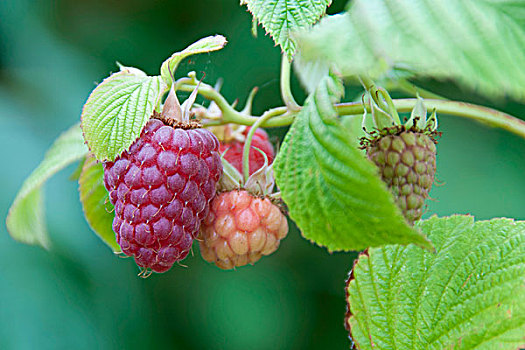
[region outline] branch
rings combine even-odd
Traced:
[[[486,107],[468,103],[456,101],[433,99],[425,99],[424,103],[429,110],[435,109],[438,113],[456,116],[471,119],[489,126],[500,128],[525,138],[525,121],[500,111]],[[222,119],[207,123],[207,125],[217,125],[230,123],[234,123],[242,125],[252,125],[258,121],[259,117],[244,114],[234,109],[221,94],[208,84],[201,83],[198,89],[199,94],[211,101],[214,101],[222,112]],[[293,121],[298,112],[288,110],[287,106],[280,106],[268,110],[262,115],[271,118],[262,123],[261,127],[277,127],[290,125]],[[364,113],[365,106],[360,102],[342,103],[334,105],[339,115],[354,115]],[[393,99],[393,104],[398,112],[410,112],[415,106],[417,99]],[[176,82],[178,90],[185,91],[193,91],[198,82],[195,78],[191,76],[187,78],[181,78]]]
[[[438,113],[462,117],[474,120],[489,126],[503,129],[522,137],[525,138],[525,121],[522,120],[500,111],[486,107],[468,103],[455,101],[431,99],[425,99],[424,103],[427,108],[431,110],[435,108]],[[335,106],[339,115],[362,114],[364,111],[364,106],[360,103],[342,103]],[[394,99],[393,102],[398,112],[410,112],[414,107],[418,99]]]
[[[234,109],[226,100],[222,95],[211,86],[202,82],[197,90],[199,94],[209,100],[214,101],[221,111],[223,116],[220,120],[207,123],[205,125],[218,125],[230,123],[234,123],[242,125],[253,125],[259,118],[259,117],[247,115]],[[263,113],[275,118],[268,120],[261,126],[265,127],[273,127],[286,126],[291,124],[296,113],[288,111],[287,107],[282,106],[270,109]],[[188,78],[182,78],[176,81],[176,90],[191,92],[195,89],[197,82],[192,76]]]

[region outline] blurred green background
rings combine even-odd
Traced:
[[[4,225],[0,225],[0,349],[129,349],[152,348],[189,349],[295,349],[348,348],[349,344],[343,322],[345,310],[344,283],[356,253],[330,253],[303,240],[294,226],[277,252],[253,266],[226,272],[204,262],[197,251],[183,262],[187,267],[176,266],[167,273],[144,280],[137,277],[138,269],[131,259],[119,259],[92,233],[84,220],[75,183],[67,178],[75,167],[71,166],[46,184],[47,222],[52,242],[50,251],[17,243],[10,238]],[[55,138],[79,119],[81,108],[94,85],[116,69],[115,61],[141,68],[151,75],[158,74],[160,63],[172,53],[205,36],[219,33],[228,37],[229,43],[221,52],[193,57],[179,68],[178,76],[192,69],[212,84],[220,77],[224,78],[223,94],[231,101],[239,97],[242,105],[253,85],[261,88],[253,106],[256,113],[281,104],[278,84],[280,52],[260,28],[258,39],[251,36],[251,17],[237,0],[155,1],[6,0],[0,2],[0,147],[4,164],[1,173],[0,211],[3,220],[23,180],[37,165]],[[438,148],[438,184],[433,188],[428,214],[470,213],[480,219],[503,216],[525,219],[525,141],[511,134],[454,117],[440,116],[440,129],[443,133]],[[425,82],[447,96],[493,106],[519,116],[525,115],[525,105],[510,101],[489,101],[444,82]],[[335,13],[344,9],[345,1],[335,1],[328,13]],[[305,96],[295,79],[293,86],[299,100]],[[286,130],[270,130],[277,139]]]

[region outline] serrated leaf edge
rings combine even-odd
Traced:
[[[288,33],[282,43],[280,39],[273,34],[270,28],[258,17],[255,14],[252,3],[248,0],[241,0],[240,3],[241,6],[246,5],[248,10],[256,23],[261,25],[265,31],[265,35],[269,35],[273,39],[275,46],[281,46],[281,53],[285,53],[291,62],[296,50],[296,42],[293,37],[292,33],[298,30],[303,29],[309,28],[321,19],[326,13],[326,9],[321,13],[315,16],[311,23],[293,28],[287,28],[286,30]],[[327,7],[331,5],[332,1],[333,0],[329,0]],[[281,26],[281,33],[283,30]],[[285,23],[287,20],[284,20]]]
[[[85,142],[90,152],[100,161],[112,161],[129,149],[134,142],[139,138],[142,130],[146,125],[149,118],[144,118],[134,137],[130,138],[125,142],[122,143],[128,144],[117,151],[118,146],[113,146],[115,155],[111,157],[107,153],[101,154],[102,150],[107,150],[107,147],[101,148],[99,146],[91,144],[86,137],[85,126],[86,128],[85,121],[86,110],[88,107],[88,103],[99,87],[114,80],[124,76],[128,76],[143,79],[142,83],[138,81],[136,83],[138,86],[128,95],[130,96],[138,89],[142,89],[145,83],[149,80],[148,90],[153,82],[153,78],[157,78],[158,82],[158,92],[155,100],[151,104],[152,108],[149,114],[146,109],[144,114],[148,114],[150,118],[156,107],[160,102],[165,92],[166,86],[160,76],[149,76],[140,74],[141,70],[131,67],[125,67],[121,66],[121,71],[112,74],[95,87],[88,98],[82,109],[80,126],[82,131]],[[137,128],[133,125],[132,132]],[[109,138],[112,136],[108,134],[105,138]],[[109,107],[107,106],[102,110],[104,111]],[[147,106],[148,101],[146,101]]]

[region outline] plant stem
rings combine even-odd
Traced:
[[[475,120],[492,127],[498,127],[525,138],[525,121],[519,119],[508,114],[490,108],[468,103],[455,101],[431,99],[425,99],[424,102],[427,108],[431,110],[435,108],[438,113],[462,117]],[[334,105],[339,115],[362,114],[364,111],[364,106],[360,103],[343,103]],[[418,99],[394,99],[393,102],[398,112],[410,112],[415,105]]]
[[[257,129],[266,121],[274,116],[268,111],[260,117],[257,120],[252,126],[249,131],[245,140],[243,148],[243,154],[242,158],[244,183],[247,182],[250,175],[249,172],[249,154],[251,146],[252,139]]]
[[[281,94],[283,101],[287,107],[291,111],[299,111],[301,108],[297,103],[294,98],[291,90],[290,81],[290,77],[291,65],[288,59],[286,54],[282,55],[281,69],[280,84]]]
[[[205,125],[220,125],[230,123],[234,123],[242,125],[252,125],[260,118],[244,114],[236,110],[230,105],[228,103],[223,96],[209,85],[202,82],[198,90],[199,94],[211,101],[214,101],[222,112],[222,117],[221,121],[208,123]],[[268,110],[264,114],[269,113],[272,117],[276,116],[280,116],[279,119],[273,119],[268,121],[263,125],[266,127],[273,127],[286,126],[292,124],[294,113],[288,111],[287,107],[282,106]],[[177,90],[184,91],[193,91],[195,84],[191,78],[182,78],[177,81]]]
[[[525,138],[525,121],[522,120],[500,111],[490,108],[464,102],[445,100],[431,100],[425,99],[424,102],[428,109],[431,110],[435,108],[439,113],[463,117],[475,120],[486,125],[503,129]],[[414,99],[398,99],[396,105],[396,109],[409,111],[411,108],[407,105],[416,103]]]
[[[428,110],[436,109],[438,113],[462,117],[474,120],[490,126],[500,128],[525,138],[525,121],[519,119],[508,114],[490,108],[468,103],[456,101],[435,99],[425,99],[424,102]],[[242,125],[253,125],[261,118],[243,114],[237,111],[227,102],[223,96],[209,85],[202,82],[198,90],[201,95],[210,100],[215,102],[222,112],[222,120],[218,121],[212,121],[209,125],[214,125],[230,123],[234,123]],[[270,120],[261,121],[261,127],[277,127],[290,125],[293,121],[298,112],[289,111],[287,107],[282,106],[270,109],[265,112],[263,116],[267,115]],[[353,103],[342,103],[334,105],[339,115],[363,114],[365,107],[361,102],[355,102]],[[417,99],[394,99],[393,104],[398,112],[410,112],[417,102]],[[188,78],[182,78],[177,81],[178,86],[177,89],[183,91],[193,91],[197,83],[194,79]]]

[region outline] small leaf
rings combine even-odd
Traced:
[[[327,7],[331,4],[332,0],[309,1],[311,0],[242,0],[241,5],[246,4],[249,10],[271,36],[287,55],[290,61],[295,51],[295,43],[290,37],[292,31],[309,27],[317,21],[325,12]]]
[[[419,232],[408,225],[396,205],[392,196],[378,175],[376,167],[362,155],[350,130],[342,125],[333,106],[342,94],[342,87],[339,82],[329,76],[321,81],[315,93],[309,96],[302,110],[297,116],[285,138],[281,149],[274,163],[276,178],[283,199],[288,206],[291,218],[295,221],[305,237],[330,250],[360,250],[370,246],[377,246],[393,243],[407,244],[414,243],[430,249],[432,245]]]
[[[99,161],[112,161],[130,146],[140,135],[142,129],[149,119],[160,100],[166,87],[160,76],[149,77],[136,68],[122,67],[120,72],[115,73],[106,79],[93,90],[84,106],[81,118],[81,126],[84,133],[84,137],[90,150]]]
[[[344,76],[368,75],[372,78],[380,78],[391,71],[401,69],[421,77],[452,78],[469,87],[491,96],[511,95],[517,98],[525,98],[525,71],[522,66],[525,61],[525,24],[523,6],[519,9],[515,0],[487,0],[467,1],[445,0],[353,0],[346,14],[325,17],[309,32],[297,33],[296,39],[302,56],[305,60],[336,65]]]
[[[347,317],[347,326],[358,349],[487,349],[519,349],[525,342],[525,222],[516,222],[510,219],[497,219],[475,222],[470,216],[454,216],[443,218],[433,217],[418,224],[419,228],[431,239],[437,249],[435,254],[410,246],[395,245],[372,249],[358,258],[347,283],[347,295],[350,308]]]
[[[227,41],[225,37],[221,35],[216,35],[214,36],[209,36],[201,39],[190,45],[182,51],[174,53],[171,57],[164,61],[161,67],[161,75],[168,88],[172,83],[172,76],[180,62],[185,58],[192,55],[220,50],[226,45]]]
[[[120,252],[120,248],[115,239],[115,234],[112,228],[112,224],[114,216],[114,208],[109,200],[108,193],[104,186],[104,172],[102,163],[98,163],[94,157],[91,155],[86,158],[79,180],[79,192],[84,214],[89,225],[94,232],[115,252]]]
[[[43,192],[41,186],[53,175],[68,165],[83,158],[87,154],[88,150],[85,144],[80,127],[76,124],[68,130],[59,136],[47,152],[43,160],[39,165],[24,182],[15,199],[9,211],[6,221],[7,228],[11,236],[18,241],[28,244],[37,244],[47,248],[49,247],[49,240],[45,226],[43,202]]]

